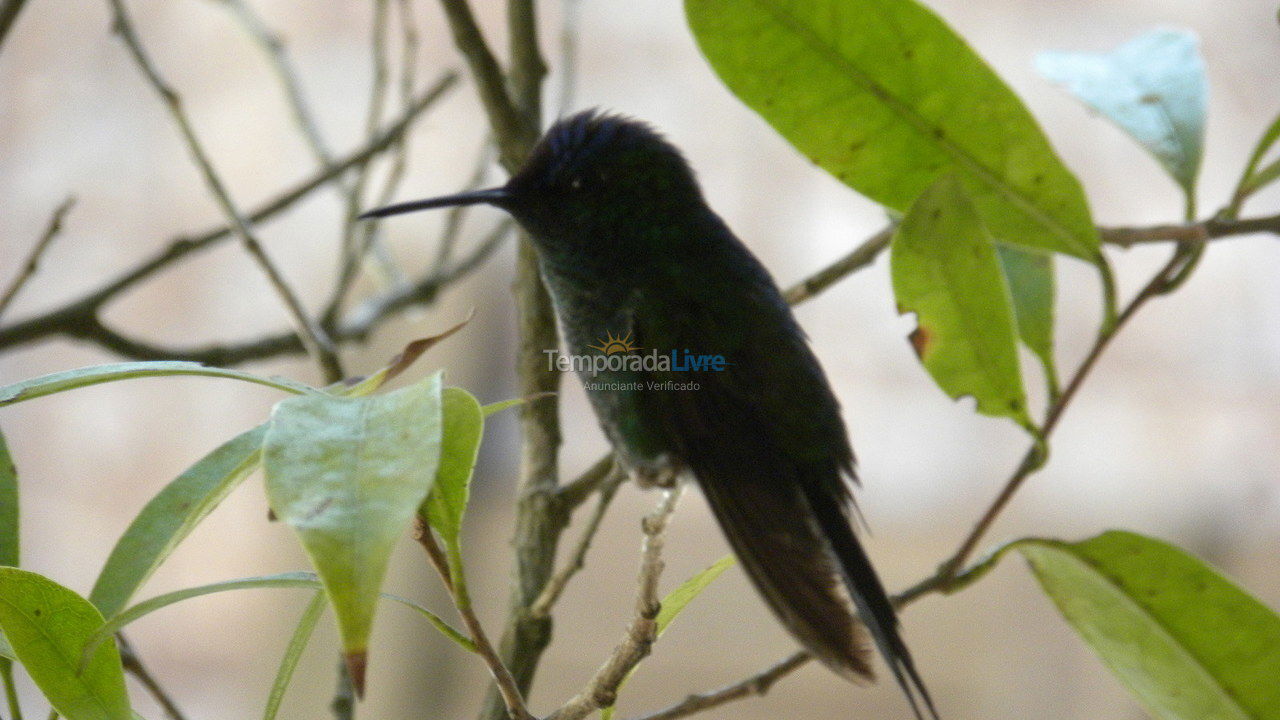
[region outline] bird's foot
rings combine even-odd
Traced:
[[[632,467],[631,474],[638,487],[647,490],[657,488],[668,490],[673,489],[679,484],[679,468],[670,463],[663,462]]]

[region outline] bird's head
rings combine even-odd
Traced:
[[[702,196],[692,172],[681,153],[650,126],[637,120],[590,110],[557,122],[537,144],[526,163],[504,186],[393,205],[364,213],[363,218],[380,217],[433,208],[486,203],[508,211],[530,232],[542,251],[569,252],[575,255],[595,251],[628,254],[627,243],[647,241],[641,228],[660,227],[702,207]]]

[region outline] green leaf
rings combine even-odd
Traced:
[[[662,599],[659,612],[655,619],[658,637],[662,636],[677,616],[716,579],[727,569],[736,563],[734,556],[730,554],[722,557],[710,566],[691,577]]]
[[[487,404],[482,406],[484,416],[488,417],[508,409],[524,404],[528,400],[525,398],[515,398]]]
[[[133,521],[112,550],[89,596],[90,601],[107,617],[119,612],[144,582],[205,517],[260,464],[262,443],[267,430],[265,424],[245,432],[216,449],[189,468],[153,497]]]
[[[362,665],[381,583],[394,545],[429,492],[441,456],[441,396],[439,373],[424,381],[390,394],[355,399],[320,395],[301,396],[280,402],[273,412],[264,443],[264,466],[269,501],[276,515],[295,529],[317,570],[336,613],[342,640],[357,688],[361,686]]]
[[[86,656],[96,650],[97,646],[131,623],[151,613],[182,601],[216,593],[245,589],[288,588],[325,589],[316,574],[305,572],[290,572],[272,575],[241,578],[173,591],[148,599],[118,613],[96,627],[84,644],[83,651]],[[444,634],[470,651],[475,652],[474,644],[426,608],[403,597],[383,592],[380,596],[404,605],[427,617]]]
[[[1264,132],[1254,149],[1233,195],[1229,215],[1234,217],[1246,197],[1280,176],[1280,160],[1275,161],[1259,173],[1257,169],[1263,158],[1280,137],[1280,115],[1278,115]]]
[[[894,290],[900,313],[915,312],[918,326],[911,340],[926,370],[950,397],[974,396],[979,413],[1008,417],[1032,430],[1018,363],[1012,303],[992,240],[956,178],[947,175],[919,197],[901,223],[891,244],[891,271]]]
[[[1065,617],[1116,676],[1158,718],[1188,720],[1276,720],[1280,712],[1280,617],[1202,562],[1170,544],[1132,533],[1113,531],[1075,544],[1042,539],[1020,541],[1016,547],[1026,558],[1043,588]]]
[[[20,562],[19,501],[16,469],[8,449],[4,435],[0,431],[0,566],[18,566]]]
[[[423,508],[428,524],[439,533],[447,545],[456,546],[459,541],[462,522],[469,498],[469,487],[484,429],[484,412],[476,398],[461,388],[452,387],[444,389],[441,397],[442,417],[442,442],[436,478]]]
[[[656,636],[660,638],[679,614],[719,576],[736,562],[734,556],[730,554],[722,557],[710,566],[691,577],[662,599],[659,613],[655,618]],[[611,705],[601,710],[601,720],[612,720],[617,705]],[[639,666],[631,670],[618,686],[618,692]]]
[[[1051,81],[1062,86],[1088,106],[1107,117],[1141,144],[1159,161],[1189,197],[1193,195],[1203,149],[1207,91],[1204,64],[1198,50],[1198,39],[1192,32],[1170,29],[1158,29],[1146,33],[1105,54],[1066,52],[1046,52],[1039,55],[1036,64],[1038,71]]]
[[[89,598],[107,617],[119,612],[139,588],[189,534],[234,489],[261,465],[261,448],[267,425],[263,424],[228,441],[190,467],[151,499],[117,542],[97,580]],[[385,369],[352,386],[337,384],[324,390],[350,397],[363,396],[373,392],[389,377]]]
[[[317,591],[309,602],[292,635],[278,669],[264,711],[264,720],[274,720],[302,655],[308,644],[320,616],[326,605],[326,600],[323,591]]]
[[[206,366],[198,363],[178,361],[157,361],[119,363],[87,367],[49,374],[17,383],[0,387],[0,407],[69,390],[115,381],[147,377],[193,375],[236,379],[297,394],[315,393],[317,389],[282,377],[263,377],[239,371]]]
[[[122,664],[114,639],[107,638],[80,668],[81,650],[86,640],[103,622],[101,615],[93,605],[72,591],[40,575],[15,568],[3,567],[0,571],[0,625],[17,658],[58,713],[69,720],[130,720],[132,716],[125,686]]]
[[[808,158],[854,189],[895,210],[904,210],[943,174],[956,174],[992,233],[1002,242],[1062,252],[1094,262],[1099,253],[1099,241],[1080,183],[1060,161],[1037,124],[1018,98],[971,48],[933,12],[914,0],[685,0],[688,22],[704,55],[727,86]]]
[[[997,244],[997,253],[1003,274],[1010,290],[1017,330],[1021,340],[1040,360],[1054,395],[1058,385],[1054,349],[1054,308],[1055,280],[1053,255]]]

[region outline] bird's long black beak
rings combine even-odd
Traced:
[[[395,204],[372,210],[359,215],[359,219],[379,218],[422,210],[446,207],[480,204],[490,204],[504,209],[511,199],[511,193],[504,187],[493,188]]]

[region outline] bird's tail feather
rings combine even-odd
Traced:
[[[800,486],[813,517],[839,563],[842,577],[863,621],[910,703],[917,718],[923,718],[921,703],[926,708],[930,717],[937,720],[938,716],[932,700],[916,669],[909,651],[899,633],[897,616],[888,597],[863,548],[853,533],[843,499],[831,496],[820,483],[802,482]]]
[[[797,483],[761,475],[763,468],[757,467],[751,475],[726,475],[702,462],[693,468],[710,506],[743,567],[779,619],[815,657],[842,676],[852,680],[868,680],[873,677],[864,635],[840,589],[839,571]]]

